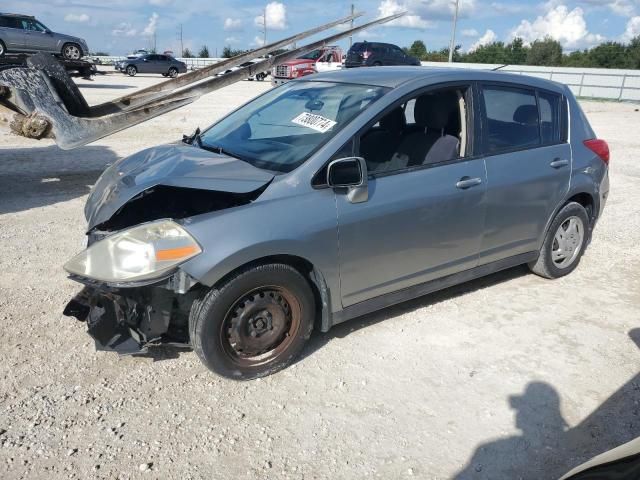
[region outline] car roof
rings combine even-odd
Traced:
[[[360,84],[396,88],[406,83],[417,80],[428,80],[432,79],[434,83],[453,81],[475,81],[502,82],[537,88],[549,88],[564,91],[564,86],[556,82],[535,77],[504,72],[458,68],[413,66],[385,66],[376,68],[369,67],[353,68],[317,73],[310,77],[304,77],[296,81],[321,81]]]
[[[5,13],[0,13],[0,16],[7,17],[27,18],[31,19],[35,19],[35,16],[21,14]]]

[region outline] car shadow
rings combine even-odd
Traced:
[[[109,148],[102,146],[88,146],[65,152],[55,145],[46,147],[0,148],[0,215],[18,212],[50,205],[86,195],[105,168],[119,159],[118,155]]]
[[[384,321],[428,306],[433,305],[470,293],[527,275],[529,271],[527,267],[523,265],[495,273],[472,281],[467,282],[400,303],[366,315],[358,317],[332,327],[328,332],[322,333],[317,331],[313,333],[298,360],[302,360],[336,338],[344,338],[350,334],[361,329],[369,327]]]
[[[298,362],[311,355],[335,338],[344,338],[355,331],[372,326],[386,320],[427,306],[432,305],[469,293],[526,275],[530,272],[525,266],[521,266],[502,271],[479,279],[455,286],[383,309],[379,311],[353,319],[333,327],[326,333],[315,331],[294,363]],[[191,351],[189,347],[162,345],[149,347],[147,352],[135,355],[138,357],[151,358],[155,361],[168,360],[178,358],[180,353]]]
[[[572,469],[593,457],[626,443],[640,436],[640,372],[622,386],[589,415],[574,427],[569,427],[560,412],[561,395],[554,387],[544,382],[532,382],[526,385],[522,394],[510,396],[505,403],[515,411],[515,426],[521,433],[507,437],[492,440],[478,446],[465,466],[455,475],[454,480],[515,479],[558,479]],[[629,331],[629,336],[640,348],[640,328]],[[619,480],[635,480],[637,477],[621,476],[614,477]]]
[[[77,83],[77,86],[81,89],[89,88],[90,89],[127,89],[138,88],[134,85],[114,84],[109,84],[85,83]]]

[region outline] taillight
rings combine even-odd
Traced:
[[[590,139],[583,141],[584,145],[601,158],[602,161],[609,166],[610,154],[608,145],[606,141],[601,139]]]

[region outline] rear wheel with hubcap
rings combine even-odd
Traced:
[[[585,207],[575,202],[571,202],[563,207],[554,219],[548,231],[537,261],[529,264],[530,269],[535,273],[546,278],[558,278],[568,274],[576,268],[586,247],[589,233],[589,219]]]
[[[178,71],[176,68],[172,67],[168,70],[168,76],[172,78],[176,78],[178,75]]]
[[[192,305],[189,320],[190,337],[193,348],[206,366],[222,376],[241,380],[255,378],[271,374],[289,365],[300,351],[311,334],[315,313],[315,303],[313,294],[307,280],[293,267],[283,264],[270,264],[249,268],[236,274],[221,286],[208,291]]]

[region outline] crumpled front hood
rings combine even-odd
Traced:
[[[235,158],[210,152],[190,145],[172,144],[147,149],[120,160],[105,170],[94,186],[88,198],[85,208],[85,214],[88,224],[88,231],[108,220],[127,202],[145,190],[158,185],[235,193],[247,193],[255,191],[269,183],[273,178],[272,174]]]

